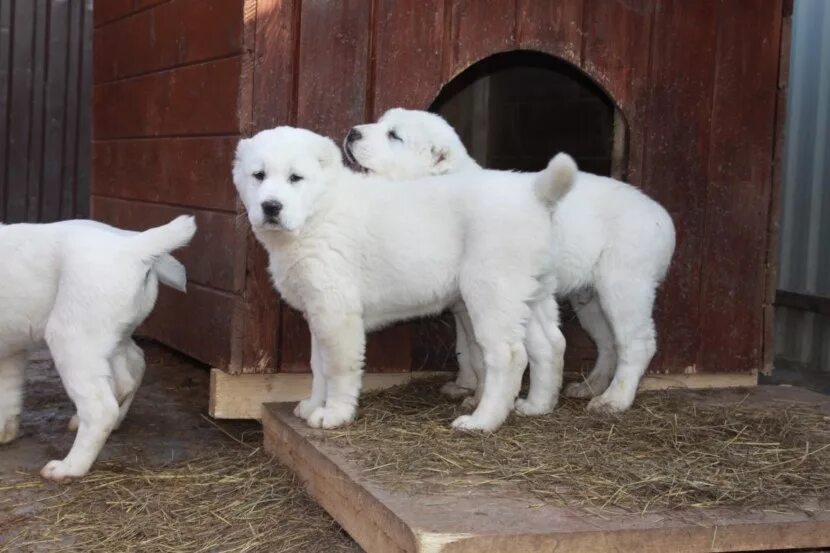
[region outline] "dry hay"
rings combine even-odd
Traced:
[[[749,401],[736,401],[724,406],[712,405],[713,394],[658,392],[640,394],[633,409],[618,418],[586,413],[584,401],[564,399],[550,416],[524,418],[515,416],[495,434],[462,434],[450,429],[449,423],[464,411],[439,393],[440,381],[416,381],[409,385],[372,394],[362,399],[359,418],[354,426],[324,438],[349,449],[349,455],[364,466],[367,474],[385,485],[400,490],[463,490],[473,486],[511,485],[533,494],[540,502],[586,508],[616,507],[641,511],[720,506],[799,508],[804,500],[830,499],[830,418],[809,405],[787,402],[774,409],[751,407]]]
[[[230,448],[201,457],[163,467],[138,467],[127,460],[98,463],[86,478],[64,485],[46,484],[30,476],[12,484],[0,485],[0,495],[34,487],[43,488],[43,498],[35,512],[0,523],[0,551],[78,551],[107,553],[152,552],[282,552],[315,553],[358,552],[358,548],[305,492],[289,471],[258,449]]]

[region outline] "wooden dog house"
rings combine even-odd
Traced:
[[[351,125],[371,120],[393,106],[443,109],[448,118],[466,117],[453,111],[452,90],[494,70],[489,64],[520,64],[530,56],[563,79],[583,83],[567,100],[574,102],[531,135],[549,147],[586,148],[587,167],[625,177],[665,205],[674,218],[679,238],[673,266],[657,300],[658,354],[651,365],[650,374],[709,384],[748,383],[771,365],[781,135],[787,76],[791,0],[503,0],[488,2],[473,0],[113,0],[95,5],[92,216],[125,227],[146,227],[185,212],[196,214],[200,231],[181,257],[189,269],[189,294],[164,291],[145,329],[147,334],[216,368],[213,413],[218,416],[248,416],[258,411],[261,398],[288,400],[303,394],[308,382],[309,339],[303,317],[280,303],[265,271],[265,254],[252,238],[235,198],[229,171],[237,138],[280,124],[304,126],[339,140]],[[405,380],[412,370],[444,370],[452,356],[450,328],[443,320],[402,324],[371,337],[367,370],[386,374],[366,377],[370,387]],[[501,129],[537,120],[539,106],[555,106],[559,97],[542,90],[529,102],[493,85],[488,99],[466,120],[479,121],[483,111],[499,115]],[[592,351],[581,331],[569,324],[568,367],[589,365]],[[570,129],[570,138],[545,141],[545,129]],[[609,145],[599,154],[589,152],[592,142]],[[234,389],[230,402],[219,401],[223,389]],[[515,151],[500,161],[519,163]]]

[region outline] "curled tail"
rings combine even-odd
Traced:
[[[552,158],[547,167],[536,176],[535,187],[536,194],[539,199],[545,206],[552,208],[569,192],[572,187],[578,172],[577,164],[572,157],[565,153],[561,152]]]
[[[161,257],[189,243],[196,231],[196,225],[192,216],[182,215],[165,225],[153,228],[129,237],[134,252],[145,262],[153,263]]]

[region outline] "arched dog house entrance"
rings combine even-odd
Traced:
[[[454,127],[473,158],[484,168],[529,171],[541,171],[556,152],[565,151],[574,157],[582,171],[624,178],[626,164],[624,119],[609,95],[581,70],[567,62],[541,52],[518,50],[494,54],[473,64],[443,86],[428,109],[443,116]],[[566,368],[573,370],[594,365],[595,348],[576,320],[569,305],[563,305],[562,318],[568,342]],[[445,317],[438,321],[426,322],[417,334],[415,359],[427,363],[430,356],[446,359],[446,353],[451,351],[452,333],[442,329],[450,326],[451,318]],[[439,335],[443,337],[437,350],[435,337]]]
[[[474,64],[445,85],[430,106],[430,110],[440,114],[456,129],[473,157],[484,167],[495,169],[534,171],[542,169],[556,152],[565,151],[574,157],[582,170],[598,174],[623,176],[625,125],[611,98],[584,73],[569,63],[544,53],[531,51],[511,51],[490,56]]]

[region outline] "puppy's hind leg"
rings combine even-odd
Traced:
[[[470,341],[474,339],[467,331],[462,317],[466,317],[466,308],[463,303],[453,308],[456,330],[456,350],[459,369],[455,381],[447,382],[441,389],[441,393],[453,398],[466,396],[474,392],[478,383],[478,377],[477,372],[480,367],[475,367],[473,362]]]
[[[118,429],[126,416],[144,375],[146,364],[143,351],[139,347],[131,338],[119,345],[111,360],[111,368],[115,386],[116,399],[119,403],[119,415],[114,429]],[[76,413],[70,420],[68,426],[68,431],[77,431],[79,423],[79,418]]]
[[[18,436],[20,424],[20,417],[22,409],[23,388],[24,384],[24,371],[27,357],[25,353],[19,353],[0,360],[0,444],[10,443]]]
[[[463,334],[466,344],[468,368],[473,373],[472,376],[474,380],[473,387],[473,394],[465,397],[461,404],[462,408],[473,410],[479,403],[483,393],[486,374],[484,367],[483,354],[475,338],[474,329],[469,313],[465,307],[454,310],[456,320],[460,330]]]
[[[119,415],[114,428],[119,428],[129,409],[143,378],[146,367],[144,353],[132,339],[127,339],[120,347],[120,355],[113,359],[112,365],[113,375],[115,380],[116,396],[119,403]]]
[[[522,375],[527,364],[528,356],[524,343],[525,327],[531,311],[522,298],[531,295],[516,286],[510,286],[508,282],[497,283],[480,281],[462,282],[462,293],[470,315],[476,340],[482,352],[485,372],[481,400],[472,414],[459,417],[452,423],[452,427],[463,430],[474,430],[493,431],[500,427],[514,407],[515,400],[520,390]]]
[[[568,385],[565,390],[565,396],[576,398],[587,398],[594,397],[604,392],[610,383],[616,367],[617,359],[613,332],[603,312],[598,298],[595,292],[582,292],[571,296],[569,299],[581,325],[595,343],[598,355],[594,366],[583,382],[574,382]]]
[[[652,313],[655,294],[655,287],[645,279],[626,279],[618,278],[611,284],[601,283],[598,289],[602,306],[614,331],[618,356],[618,364],[611,383],[603,393],[593,398],[588,404],[587,409],[594,412],[617,413],[627,410],[633,404],[639,383],[656,351],[656,333]]]
[[[557,403],[563,375],[565,343],[565,339],[559,327],[558,305],[552,296],[533,306],[532,314],[527,327],[526,343],[528,351],[530,372],[530,384],[527,399],[517,399],[515,406],[519,415],[539,415],[551,412]]]
[[[119,417],[119,406],[116,399],[108,352],[91,338],[76,336],[56,336],[52,334],[47,339],[57,369],[68,394],[76,406],[79,422],[77,434],[71,450],[63,460],[53,460],[46,464],[41,473],[44,478],[58,481],[70,477],[76,477],[85,475],[97,457]]]

